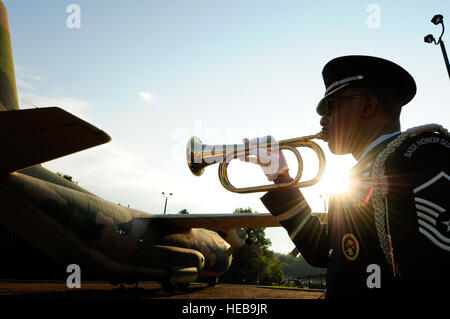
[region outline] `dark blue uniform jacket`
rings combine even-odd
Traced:
[[[388,206],[389,222],[395,263],[399,269],[396,277],[381,247],[376,228],[372,199],[373,191],[371,181],[372,168],[376,157],[394,137],[380,144],[370,151],[351,171],[353,186],[350,192],[344,196],[334,196],[330,200],[327,224],[321,223],[318,217],[311,214],[311,210],[299,189],[276,190],[266,193],[261,199],[263,203],[272,214],[280,217],[280,223],[288,232],[292,240],[308,263],[317,267],[327,267],[327,298],[346,298],[431,297],[446,296],[450,283],[450,140],[442,135],[435,133],[424,133],[405,140],[402,144],[385,162],[385,174],[388,179]]]

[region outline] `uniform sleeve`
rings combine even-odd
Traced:
[[[450,216],[448,212],[450,208],[450,143],[449,139],[440,135],[429,133],[407,139],[393,157],[386,164],[386,172],[390,175],[388,200],[389,204],[389,221],[394,249],[394,255],[399,265],[400,271],[403,277],[410,278],[425,274],[432,269],[437,273],[446,272],[450,264]]]
[[[311,214],[311,209],[301,193],[298,189],[288,189],[284,190],[276,190],[270,191],[260,198],[265,206],[277,219],[280,223],[287,231],[291,239],[298,249],[301,254],[309,264],[315,267],[327,267],[328,261],[329,242],[327,236],[326,224],[322,224],[317,216]]]

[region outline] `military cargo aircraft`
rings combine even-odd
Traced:
[[[245,214],[155,215],[111,203],[51,172],[39,164],[108,142],[112,139],[103,131],[58,107],[19,109],[7,9],[0,0],[0,188],[1,212],[0,224],[41,251],[63,265],[76,264],[83,270],[96,274],[96,278],[106,280],[113,284],[134,283],[141,281],[157,281],[172,287],[177,284],[184,285],[195,280],[209,278],[212,282],[230,267],[232,250],[245,244],[246,234],[243,228],[280,226],[270,214]]]

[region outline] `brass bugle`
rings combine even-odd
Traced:
[[[278,141],[278,148],[280,151],[284,149],[292,151],[296,157],[298,162],[298,171],[296,177],[291,181],[287,183],[265,185],[240,188],[234,187],[229,180],[227,172],[227,167],[232,159],[247,157],[251,155],[251,150],[258,147],[270,150],[272,146],[271,143],[260,144],[257,146],[250,146],[247,144],[210,145],[203,144],[199,138],[194,136],[189,139],[186,150],[186,155],[189,168],[194,175],[198,176],[202,175],[206,167],[214,164],[219,163],[219,169],[218,171],[219,179],[223,187],[232,192],[241,193],[263,192],[275,189],[308,187],[317,183],[322,177],[325,170],[326,160],[323,150],[313,139],[324,139],[323,131],[312,135]],[[307,181],[300,181],[303,170],[303,163],[301,155],[297,149],[299,147],[307,147],[313,150],[317,155],[319,162],[319,166],[318,171],[315,177]]]

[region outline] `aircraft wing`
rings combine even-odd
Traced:
[[[153,215],[146,217],[140,217],[146,219],[150,219],[152,223],[161,224],[161,226],[169,226],[188,229],[193,228],[204,228],[216,231],[220,231],[237,228],[256,228],[277,227],[281,226],[275,218],[270,214],[257,214],[208,214],[164,215]]]

